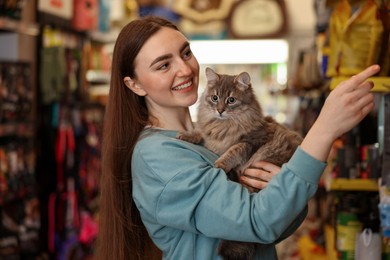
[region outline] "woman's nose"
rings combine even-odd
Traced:
[[[190,64],[185,61],[181,60],[179,63],[178,69],[177,72],[178,76],[186,76],[191,74],[192,72],[192,70]]]

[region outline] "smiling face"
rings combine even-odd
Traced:
[[[135,78],[125,81],[127,86],[137,94],[145,97],[149,112],[155,114],[159,114],[179,108],[186,108],[196,102],[198,93],[199,70],[199,65],[192,53],[188,42],[185,36],[179,31],[169,28],[163,27],[146,42],[138,54],[135,60]]]

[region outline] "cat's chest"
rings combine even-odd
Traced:
[[[203,129],[204,136],[203,137],[205,146],[209,149],[216,153],[220,155],[229,149],[230,147],[238,142],[243,133],[243,131],[240,127],[234,126],[214,125],[210,124]]]
[[[227,151],[232,145],[232,144],[226,142],[220,143],[222,142],[210,139],[207,139],[205,142],[205,147],[219,155],[220,155]]]

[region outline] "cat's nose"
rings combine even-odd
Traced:
[[[226,110],[222,108],[223,109],[217,109],[217,110],[221,117],[222,113]]]

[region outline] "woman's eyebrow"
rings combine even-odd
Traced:
[[[165,54],[167,55],[163,55],[158,57],[154,60],[152,62],[149,67],[149,68],[153,66],[155,64],[163,60],[165,60],[170,58],[174,55],[170,54]]]
[[[155,64],[163,60],[166,60],[172,57],[174,55],[170,54],[166,54],[161,56],[160,56],[153,60],[149,67],[151,67]],[[182,47],[180,49],[180,53],[186,49],[189,45],[189,42],[185,41],[187,42],[183,43]]]

